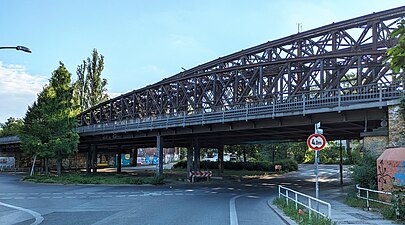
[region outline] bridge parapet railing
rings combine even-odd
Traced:
[[[315,110],[325,108],[333,109],[340,112],[340,107],[365,103],[381,103],[385,101],[396,99],[403,95],[403,90],[401,84],[386,84],[383,83],[379,84],[366,85],[359,87],[354,87],[317,91],[302,92],[294,96],[286,96],[258,101],[246,102],[233,105],[227,105],[211,109],[207,111],[203,109],[194,110],[186,112],[179,112],[168,114],[144,118],[137,118],[125,120],[79,127],[78,132],[89,132],[113,130],[127,128],[135,130],[153,129],[206,124],[231,121],[256,119],[259,118],[272,118],[285,115],[287,113],[292,113],[305,115],[310,110]]]
[[[2,137],[0,138],[0,142],[1,144],[5,144],[20,143],[20,138],[17,136],[8,136],[6,137]]]

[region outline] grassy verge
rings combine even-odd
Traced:
[[[41,183],[77,184],[145,184],[149,184],[178,183],[188,183],[186,170],[179,168],[164,171],[164,177],[155,177],[155,171],[140,171],[128,172],[120,174],[116,174],[112,172],[101,172],[87,176],[82,173],[78,172],[67,173],[60,177],[53,175],[40,175],[28,176],[23,179],[26,181]],[[226,170],[222,176],[224,181],[228,180],[247,179],[259,179],[275,173],[273,172],[254,171],[240,170]],[[219,170],[213,169],[213,175],[215,176],[219,175]],[[222,182],[218,181],[212,180],[212,182]],[[201,179],[201,181],[205,181],[205,179]]]
[[[369,204],[370,210],[376,212],[381,213],[385,219],[392,220],[397,220],[397,218],[395,212],[395,208],[392,206],[385,205],[380,203],[370,201]],[[347,196],[344,203],[352,207],[360,208],[364,210],[367,210],[366,200],[357,198],[357,193],[355,189],[354,187],[353,189],[349,190]],[[370,198],[374,199],[378,199],[378,194],[374,193],[370,193]]]
[[[291,201],[290,200],[288,206],[284,197],[274,199],[273,204],[275,205],[282,210],[289,217],[295,221],[300,225],[309,225],[307,224],[316,225],[331,225],[336,224],[329,219],[319,216],[319,219],[315,213],[312,213],[310,217],[307,209],[299,205],[297,209],[295,206],[295,203]],[[301,213],[298,213],[300,209]]]
[[[164,183],[164,177],[159,177],[155,176],[149,177],[137,177],[130,175],[125,175],[107,174],[86,176],[81,174],[67,174],[59,177],[51,175],[42,175],[26,176],[23,180],[32,182],[41,183],[49,183],[72,184],[139,184],[153,184],[155,185]]]

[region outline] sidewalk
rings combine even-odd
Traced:
[[[392,221],[384,219],[380,214],[363,210],[359,208],[354,208],[344,204],[346,197],[347,190],[351,186],[345,186],[341,187],[339,184],[339,180],[337,174],[331,173],[327,174],[328,170],[325,170],[322,179],[327,182],[320,185],[320,199],[331,204],[332,212],[332,221],[336,222],[336,224],[357,225],[361,224],[368,225],[390,225],[399,224]],[[314,196],[314,187],[306,187],[296,188],[292,187],[288,187],[292,189],[311,196]],[[302,176],[300,177],[308,178],[313,175],[307,170],[301,169],[302,170],[288,175],[292,178]],[[272,204],[272,200],[269,200],[268,204],[272,208],[290,224],[296,224],[296,223],[283,214],[276,206]],[[345,172],[345,184],[349,183],[350,179],[347,175],[349,174]],[[301,167],[306,165],[300,165]]]
[[[336,222],[336,224],[355,225],[363,224],[374,225],[391,225],[398,224],[393,221],[387,220],[382,217],[382,215],[363,210],[359,208],[354,208],[347,205],[342,202],[346,199],[344,188],[338,187],[330,189],[324,191],[320,190],[320,199],[327,202],[331,204],[332,210],[332,221]],[[290,224],[292,225],[297,224],[285,215],[272,203],[273,199],[268,201],[270,208],[272,208]],[[302,193],[312,195],[311,190],[298,190]]]

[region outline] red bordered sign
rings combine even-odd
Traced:
[[[317,150],[315,151],[321,150],[325,147],[326,143],[326,138],[321,134],[313,134],[308,137],[307,142],[308,147],[312,149],[313,150]]]

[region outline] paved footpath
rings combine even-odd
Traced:
[[[368,225],[389,225],[398,224],[393,221],[387,220],[382,217],[382,215],[357,208],[351,207],[343,203],[346,198],[347,189],[351,187],[349,186],[340,187],[338,177],[339,174],[334,173],[332,169],[326,169],[323,171],[319,171],[324,173],[323,180],[327,181],[327,185],[320,184],[320,199],[330,203],[332,208],[332,220],[338,224],[357,225],[361,224]],[[309,177],[313,177],[313,173],[308,168],[301,168],[303,167],[311,167],[311,165],[300,165],[300,169],[307,172],[294,172],[289,174],[289,179],[299,178],[302,180],[314,181]],[[311,196],[314,196],[314,188],[309,186],[301,186],[299,187],[288,187],[292,189]],[[270,200],[268,205],[272,208],[275,208],[276,212],[282,216],[290,225],[297,224],[282,213],[282,211],[272,204],[272,200]],[[348,177],[347,168],[345,168],[345,183],[347,183],[351,180]]]

